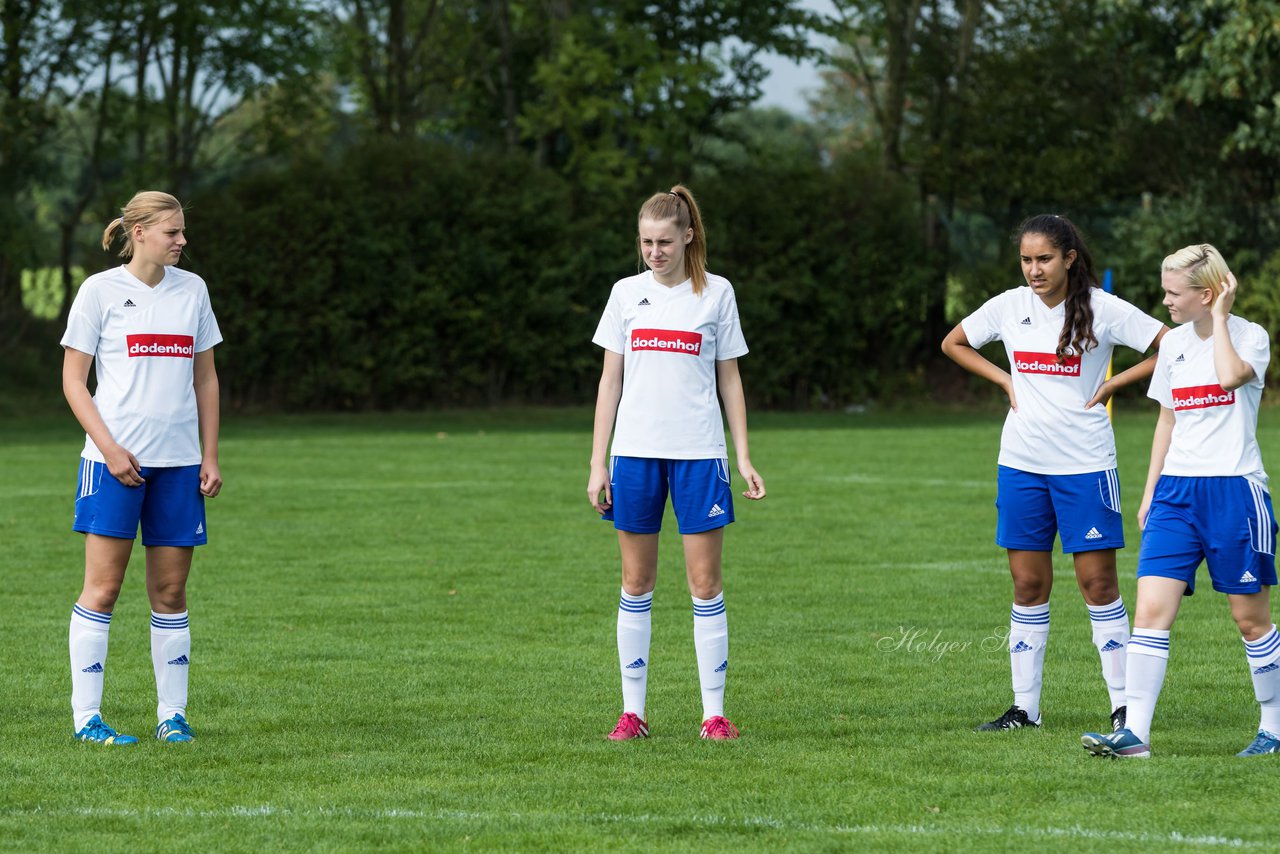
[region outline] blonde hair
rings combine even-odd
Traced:
[[[183,206],[175,197],[167,193],[156,191],[142,191],[135,194],[122,210],[122,215],[113,220],[104,230],[102,245],[104,250],[110,251],[111,245],[118,231],[124,235],[124,245],[119,253],[120,257],[128,259],[133,253],[132,229],[136,225],[149,226],[158,223],[174,213],[183,211]]]
[[[1167,256],[1161,264],[1161,272],[1178,271],[1184,272],[1189,286],[1211,290],[1215,300],[1222,290],[1222,284],[1231,272],[1217,249],[1209,244],[1195,244],[1179,250]]]
[[[654,194],[640,208],[638,220],[674,221],[680,233],[691,228],[693,232],[692,239],[685,247],[685,268],[691,280],[693,293],[700,296],[706,284],[706,262],[707,252],[705,231],[698,207],[691,192],[685,186],[677,184],[670,191]],[[644,261],[643,250],[637,237],[637,247],[642,265]]]

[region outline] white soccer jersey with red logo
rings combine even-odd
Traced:
[[[1213,337],[1202,341],[1190,322],[1170,331],[1162,341],[1157,367],[1150,384],[1149,396],[1174,412],[1175,422],[1162,473],[1175,476],[1243,476],[1265,488],[1267,480],[1256,436],[1257,417],[1269,358],[1269,337],[1261,325],[1230,315],[1227,328],[1238,357],[1253,367],[1255,376],[1239,388],[1226,392],[1219,383],[1213,356]]]
[[[741,330],[733,288],[725,278],[708,273],[702,296],[694,296],[690,280],[672,288],[659,284],[649,271],[616,282],[592,342],[624,357],[623,386],[611,449],[612,455],[667,459],[710,459],[726,457],[724,426],[717,394],[716,361],[737,358],[749,352]]]
[[[1009,411],[1002,434],[999,464],[1024,471],[1045,474],[1080,474],[1113,468],[1117,463],[1113,431],[1104,404],[1085,410],[1085,406],[1104,381],[1111,354],[1117,344],[1143,352],[1153,343],[1163,324],[1123,300],[1096,288],[1091,289],[1093,328],[1099,346],[1059,362],[1055,354],[1065,317],[1065,302],[1050,310],[1026,285],[997,295],[961,322],[969,344],[976,349],[996,340],[1003,341],[1009,360],[1017,409]]]
[[[89,277],[81,286],[71,308],[62,345],[94,356],[97,381],[94,402],[113,438],[143,465],[163,468],[201,463],[196,402],[193,383],[194,355],[221,343],[222,337],[212,310],[205,282],[196,274],[166,266],[164,279],[152,289],[121,266]],[[105,463],[100,451],[87,436],[83,457]]]

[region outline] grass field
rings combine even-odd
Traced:
[[[615,537],[586,504],[589,411],[515,411],[488,413],[226,420],[222,455],[226,489],[209,507],[211,545],[198,551],[189,591],[194,642],[190,715],[199,740],[191,746],[90,747],[71,740],[66,625],[81,580],[82,540],[68,531],[79,435],[70,416],[0,422],[0,849],[66,851],[456,850],[880,850],[1079,851],[1280,849],[1273,803],[1280,758],[1234,759],[1256,730],[1257,712],[1238,634],[1207,579],[1180,616],[1149,763],[1091,760],[1078,745],[1080,732],[1105,726],[1109,707],[1069,559],[1058,556],[1042,730],[976,735],[971,726],[1002,713],[1011,699],[1004,641],[1011,593],[1003,554],[992,544],[998,414],[753,416],[753,458],[770,488],[764,503],[740,502],[726,544],[726,597],[730,628],[729,714],[744,734],[738,743],[703,743],[689,604],[675,533],[664,533],[654,618],[648,741],[614,744],[603,739],[621,710],[614,636],[619,573]],[[147,737],[156,721],[140,548],[113,619],[104,712],[120,730]],[[1136,511],[1155,414],[1144,409],[1117,418],[1127,517]],[[1263,455],[1280,468],[1280,410],[1263,411]],[[1137,538],[1120,557],[1121,587],[1132,610]]]

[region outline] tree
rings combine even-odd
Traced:
[[[21,269],[31,260],[35,239],[30,228],[31,192],[49,166],[48,142],[56,124],[58,111],[65,99],[65,86],[74,84],[82,66],[76,50],[91,21],[80,3],[50,3],[39,0],[6,0],[0,3],[0,201],[0,317],[0,348],[16,343],[27,319],[21,303]]]

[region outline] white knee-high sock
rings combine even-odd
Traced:
[[[1040,698],[1043,675],[1044,658],[1050,624],[1049,603],[1024,607],[1013,604],[1011,612],[1009,647],[1014,704],[1025,711],[1029,719],[1034,722],[1040,718]]]
[[[715,597],[707,600],[692,597],[694,617],[694,638],[704,710],[702,719],[724,715],[724,697],[727,667],[728,643],[727,618],[722,592]]]
[[[1125,682],[1127,651],[1130,635],[1127,611],[1122,598],[1118,598],[1115,602],[1101,606],[1088,606],[1092,630],[1092,639],[1099,652],[1103,676],[1108,690],[1112,711],[1125,704]]]
[[[651,635],[651,611],[653,592],[631,597],[624,588],[620,595],[617,625],[617,643],[622,680],[623,711],[633,713],[645,721],[645,706]]]
[[[94,612],[75,603],[70,620],[69,633],[69,645],[72,686],[71,702],[73,711],[74,725],[76,733],[95,715],[100,715],[111,613]]]
[[[1169,656],[1169,631],[1149,629],[1135,627],[1128,646],[1126,669],[1126,727],[1144,742],[1150,743],[1150,731],[1156,704],[1164,682]]]
[[[1267,634],[1255,641],[1244,641],[1249,666],[1256,696],[1261,708],[1260,730],[1274,737],[1280,737],[1280,633],[1274,623]]]
[[[160,723],[180,713],[185,717],[188,698],[188,676],[190,663],[191,641],[187,611],[176,614],[162,614],[152,611],[151,622],[151,649],[157,689],[157,716]]]

